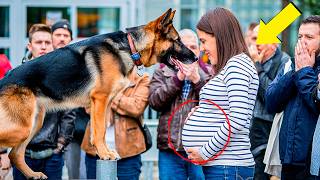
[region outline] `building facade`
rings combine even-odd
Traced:
[[[26,51],[26,46],[28,42],[27,35],[28,30],[33,23],[45,23],[49,25],[60,19],[68,19],[72,25],[73,33],[73,37],[75,41],[97,34],[106,33],[121,30],[125,30],[125,28],[144,24],[160,15],[169,8],[177,9],[174,23],[177,29],[188,28],[195,29],[196,24],[199,19],[208,9],[220,6],[230,9],[238,18],[244,31],[250,22],[258,22],[260,18],[269,21],[281,8],[281,1],[249,0],[93,0],[95,1],[82,0],[0,0],[0,53],[5,53],[11,61],[14,67],[19,65]]]

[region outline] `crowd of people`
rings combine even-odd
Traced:
[[[320,15],[311,15],[302,21],[298,31],[298,38],[292,58],[277,44],[256,44],[259,28],[258,23],[251,23],[246,34],[243,34],[239,22],[232,12],[224,8],[216,8],[206,12],[197,23],[196,32],[186,29],[179,31],[180,39],[200,59],[192,64],[180,64],[175,70],[163,64],[159,65],[152,76],[138,74],[135,66],[128,76],[131,84],[113,98],[110,108],[112,112],[109,117],[113,123],[107,130],[106,141],[109,147],[117,151],[121,159],[117,161],[117,176],[119,180],[139,179],[142,165],[141,154],[147,149],[143,129],[143,112],[148,105],[159,113],[159,121],[157,131],[157,147],[159,151],[159,160],[158,164],[160,180],[181,179],[210,179],[214,180],[231,179],[255,179],[259,180],[276,179],[293,180],[320,179],[320,82]],[[81,170],[80,162],[84,162],[86,169],[86,179],[96,179],[96,163],[99,158],[95,149],[90,143],[90,112],[84,108],[46,114],[43,126],[27,147],[25,156],[26,162],[33,170],[45,173],[49,179],[62,179],[62,170],[65,161],[68,169],[69,179],[79,179]],[[25,63],[56,49],[66,47],[72,40],[72,31],[68,21],[62,19],[50,27],[44,24],[34,24],[29,31],[28,52],[21,63]],[[7,155],[8,149],[0,149],[0,165],[3,171],[8,171],[11,166]],[[170,128],[167,121],[175,109],[186,100],[195,100],[179,109],[173,116]],[[14,179],[25,179],[24,175],[12,165],[12,174]],[[2,67],[4,76],[11,67],[7,60]],[[275,159],[280,166],[273,167],[274,163],[268,163],[270,159]],[[207,56],[209,62],[203,61],[203,55]],[[168,143],[168,135],[172,141],[173,147]],[[176,153],[190,160],[185,160]],[[271,138],[275,143],[270,143]],[[274,134],[269,132],[279,132]]]

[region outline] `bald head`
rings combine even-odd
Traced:
[[[189,29],[184,29],[179,31],[179,35],[181,39],[181,40],[185,46],[189,48],[195,55],[199,57],[200,53],[199,45],[199,41],[197,36],[195,32]]]
[[[276,50],[277,46],[278,45],[274,43],[272,44],[256,44],[257,37],[258,35],[260,25],[259,27],[259,25],[257,26],[253,29],[252,40],[253,41],[255,46],[257,47],[258,53],[262,53],[260,52],[265,51],[263,58],[263,60],[269,59],[274,53]]]

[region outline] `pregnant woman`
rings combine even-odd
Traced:
[[[212,158],[221,151],[228,141],[229,127],[224,113],[208,101],[212,101],[218,105],[224,110],[230,121],[231,131],[230,141],[223,153],[213,160],[203,164],[203,170],[206,179],[222,180],[226,178],[234,180],[239,179],[253,179],[254,171],[254,160],[250,150],[249,131],[250,122],[252,115],[259,83],[257,73],[254,64],[249,55],[241,30],[239,23],[235,16],[229,10],[222,8],[217,8],[207,12],[200,20],[197,25],[197,31],[201,44],[201,48],[208,56],[213,67],[217,73],[207,84],[203,86],[200,92],[200,98],[199,107],[195,109],[187,120],[182,133],[182,139],[184,147],[188,153],[188,158],[194,161],[203,161]]]

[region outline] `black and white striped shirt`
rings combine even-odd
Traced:
[[[258,76],[253,62],[246,54],[242,53],[231,58],[223,69],[201,89],[199,107],[189,118],[184,126],[182,134],[182,140],[184,148],[193,147],[199,147],[202,158],[206,160],[215,156],[224,146],[227,142],[229,130],[227,121],[222,111],[210,103],[202,100],[209,100],[217,104],[224,110],[228,117],[231,125],[231,134],[230,141],[224,152],[213,161],[209,161],[206,165],[221,165],[244,166],[255,165],[254,160],[250,150],[249,130],[250,122],[252,116],[259,84]]]

